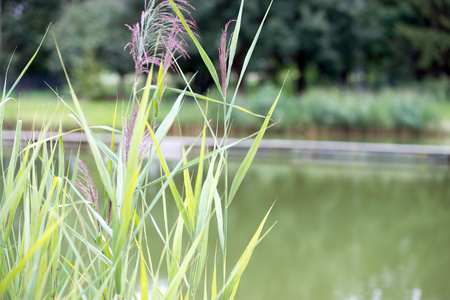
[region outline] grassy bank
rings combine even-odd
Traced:
[[[420,85],[401,88],[384,88],[376,92],[348,90],[335,87],[319,88],[312,88],[301,95],[285,94],[273,118],[278,123],[275,134],[293,137],[300,135],[323,135],[332,132],[365,135],[377,134],[390,135],[400,133],[441,133],[445,131],[444,124],[450,121],[450,102],[445,100],[445,94],[439,93],[432,89],[423,89]],[[63,119],[51,120],[56,125],[61,121],[65,129],[77,128],[77,123],[68,114],[64,114],[64,108],[51,91],[25,91],[17,95],[18,102],[7,104],[4,127],[13,127],[17,118],[24,120],[24,128],[31,128],[34,121],[38,126],[53,115],[60,115],[63,111]],[[263,115],[269,108],[278,91],[277,87],[269,84],[245,95],[239,95],[238,100],[241,106],[257,114]],[[88,121],[92,124],[113,126],[113,119],[116,101],[97,101],[82,101]],[[193,112],[198,111],[198,105],[192,98],[187,97],[178,116],[178,123],[184,133],[188,134],[193,130],[203,126],[203,117]],[[261,125],[262,119],[237,110],[232,127],[233,132],[252,132]],[[207,110],[209,119],[222,123],[221,105],[209,104]],[[160,109],[163,116],[169,112],[172,102],[169,100],[162,103]],[[126,110],[126,101],[117,101],[119,114]],[[206,104],[200,100],[201,109],[206,109]],[[175,99],[176,95],[172,93],[167,97]],[[121,128],[123,124],[115,123],[116,128]],[[213,95],[209,97],[220,99],[219,95]],[[178,132],[176,126],[173,133]]]

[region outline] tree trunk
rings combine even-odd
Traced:
[[[120,72],[119,75],[119,79],[118,94],[118,98],[122,100],[125,95],[125,73]]]
[[[340,84],[343,86],[341,87],[347,87],[348,85],[348,74],[349,74],[348,70],[344,70],[340,72],[339,73]]]
[[[299,77],[297,81],[297,92],[299,93],[303,92],[306,88],[306,81],[305,77],[306,65],[306,60],[303,53],[300,52],[297,56],[296,62],[300,73]]]

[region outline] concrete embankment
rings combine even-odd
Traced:
[[[268,157],[273,156],[282,156],[301,157],[305,159],[338,159],[353,157],[362,158],[373,157],[371,158],[385,159],[389,157],[393,159],[400,158],[410,160],[419,159],[430,162],[447,163],[450,161],[450,146],[379,143],[346,142],[338,141],[291,140],[272,139],[263,139],[259,147],[259,151],[260,155]],[[194,144],[197,151],[201,144],[201,139],[194,137],[183,137],[167,136],[161,144],[161,148],[168,159],[178,159],[182,157],[182,145],[186,148]],[[62,135],[65,147],[87,147],[87,141],[86,136],[82,133],[70,133]],[[252,144],[254,139],[240,141],[237,139],[228,138],[227,143],[230,144],[236,143],[233,147],[232,153],[245,154]],[[9,147],[13,144],[15,133],[14,131],[3,131],[3,147]],[[20,134],[23,142],[30,140],[37,140],[38,136],[36,132],[25,131]],[[204,145],[210,150],[222,145],[218,142],[211,138],[207,138]],[[111,143],[111,134],[97,134],[97,137],[107,145]],[[59,135],[50,133],[45,137],[49,140],[59,140]],[[120,135],[115,135],[115,144],[120,144]]]

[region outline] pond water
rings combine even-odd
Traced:
[[[434,299],[450,299],[450,254],[450,167],[445,165],[376,163],[297,160],[285,157],[281,160],[270,160],[266,158],[255,161],[244,181],[230,209],[229,222],[229,271],[239,258],[269,208],[276,201],[267,223],[266,228],[277,222],[274,228],[257,247],[240,283],[236,299],[262,300],[271,299],[339,300]],[[231,174],[239,165],[232,161],[229,166]],[[89,167],[94,163],[89,161],[87,153],[83,158]],[[169,210],[176,211],[175,205],[168,200]],[[213,257],[215,241],[211,246]]]
[[[334,299],[358,300],[363,299],[450,299],[450,286],[447,281],[450,276],[450,229],[450,174],[447,167],[438,168],[427,165],[381,167],[375,164],[333,164],[296,163],[288,162],[260,162],[253,165],[231,208],[230,246],[234,241],[236,246],[233,250],[242,251],[245,243],[241,242],[249,239],[272,202],[277,199],[268,224],[278,221],[275,227],[256,249],[254,256],[243,278],[237,295],[237,299],[307,299],[311,300]]]
[[[384,161],[380,163],[361,160],[352,161],[314,160],[284,157],[280,160],[260,155],[252,166],[229,210],[229,271],[239,258],[269,208],[276,201],[267,223],[266,228],[277,222],[273,229],[257,247],[240,283],[236,299],[261,300],[277,299],[322,300],[328,299],[345,300],[388,300],[450,299],[450,254],[450,166],[404,161]],[[176,206],[168,200],[168,209],[176,216]],[[237,170],[238,163],[231,162],[229,166],[230,174]],[[214,249],[217,242],[213,241],[209,249]],[[158,219],[158,210],[156,206],[154,216]],[[162,249],[155,244],[157,254]],[[154,239],[158,239],[157,233],[153,232]]]

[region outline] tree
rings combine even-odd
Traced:
[[[0,71],[3,76],[12,53],[15,52],[13,65],[11,67],[10,72],[15,75],[26,63],[34,53],[47,28],[51,22],[55,22],[59,14],[61,6],[64,2],[59,0],[0,0]],[[39,54],[40,59],[35,61],[29,70],[32,73],[46,74],[46,70],[44,64],[45,58],[49,55],[48,51],[43,50]]]
[[[66,6],[61,16],[54,26],[54,32],[67,68],[73,71],[74,80],[81,92],[89,98],[98,98],[105,97],[108,93],[101,84],[99,77],[101,72],[105,70],[116,73],[120,76],[119,93],[123,95],[123,80],[125,75],[132,71],[133,64],[130,55],[123,49],[132,35],[125,25],[139,20],[139,11],[144,6],[143,2],[139,1],[139,9],[137,9],[136,1],[130,2],[119,0],[108,1],[104,0],[89,0],[81,2],[75,2]],[[61,71],[59,60],[55,52],[48,62],[48,67],[55,72]]]
[[[417,77],[421,77],[426,73],[430,73],[437,75],[444,73],[450,76],[450,0],[430,0],[426,1],[420,0],[405,0],[400,4],[403,14],[396,27],[397,34],[405,39],[414,50],[411,62]]]
[[[302,90],[309,84],[322,81],[345,84],[362,84],[365,75],[371,75],[371,80],[385,82],[391,78],[401,79],[418,78],[430,74],[450,74],[450,0],[339,0],[276,0],[273,4],[247,71],[257,71],[263,78],[274,81],[284,69],[296,67],[301,75],[296,82],[297,89]],[[17,47],[14,64],[19,70],[31,56],[50,22],[56,22],[52,26],[67,66],[73,71],[78,82],[83,80],[94,88],[98,86],[98,73],[105,69],[119,74],[122,79],[132,68],[131,58],[123,48],[132,35],[123,24],[133,24],[139,20],[144,0],[0,0],[0,67],[4,70],[12,52]],[[214,0],[203,1],[191,0],[191,4],[198,9],[192,14],[199,27],[198,33],[206,52],[219,68],[218,50],[222,29],[229,20],[235,17],[239,9],[240,1]],[[245,55],[271,0],[253,0],[245,2],[239,43],[233,68],[235,73],[240,73]],[[203,92],[213,83],[194,45],[191,45],[190,60],[180,62],[184,70],[198,73],[193,84],[197,91]],[[52,39],[47,44],[28,73],[47,74],[49,70],[61,70]],[[229,31],[233,30],[233,23]]]
[[[258,69],[273,77],[281,70],[296,66],[301,75],[298,79],[297,87],[299,91],[305,88],[309,69],[318,69],[322,77],[347,83],[348,75],[358,69],[373,68],[382,52],[386,53],[387,45],[383,45],[382,35],[384,29],[378,21],[382,15],[381,6],[374,0],[344,0],[340,1],[328,0],[279,0],[274,2],[262,33],[254,58],[249,66],[249,70]],[[219,38],[218,29],[228,20],[228,16],[233,16],[239,8],[237,3],[223,0],[214,0],[200,6],[195,17],[198,22],[202,39],[207,40],[205,44],[210,46],[205,50],[214,57]],[[245,17],[241,29],[241,43],[237,51],[237,61],[242,61],[246,51],[250,46],[258,25],[264,16],[265,10],[270,1],[266,0],[254,0],[245,4]],[[216,16],[212,21],[210,17],[212,13]],[[238,72],[240,67],[238,63],[235,67]]]

